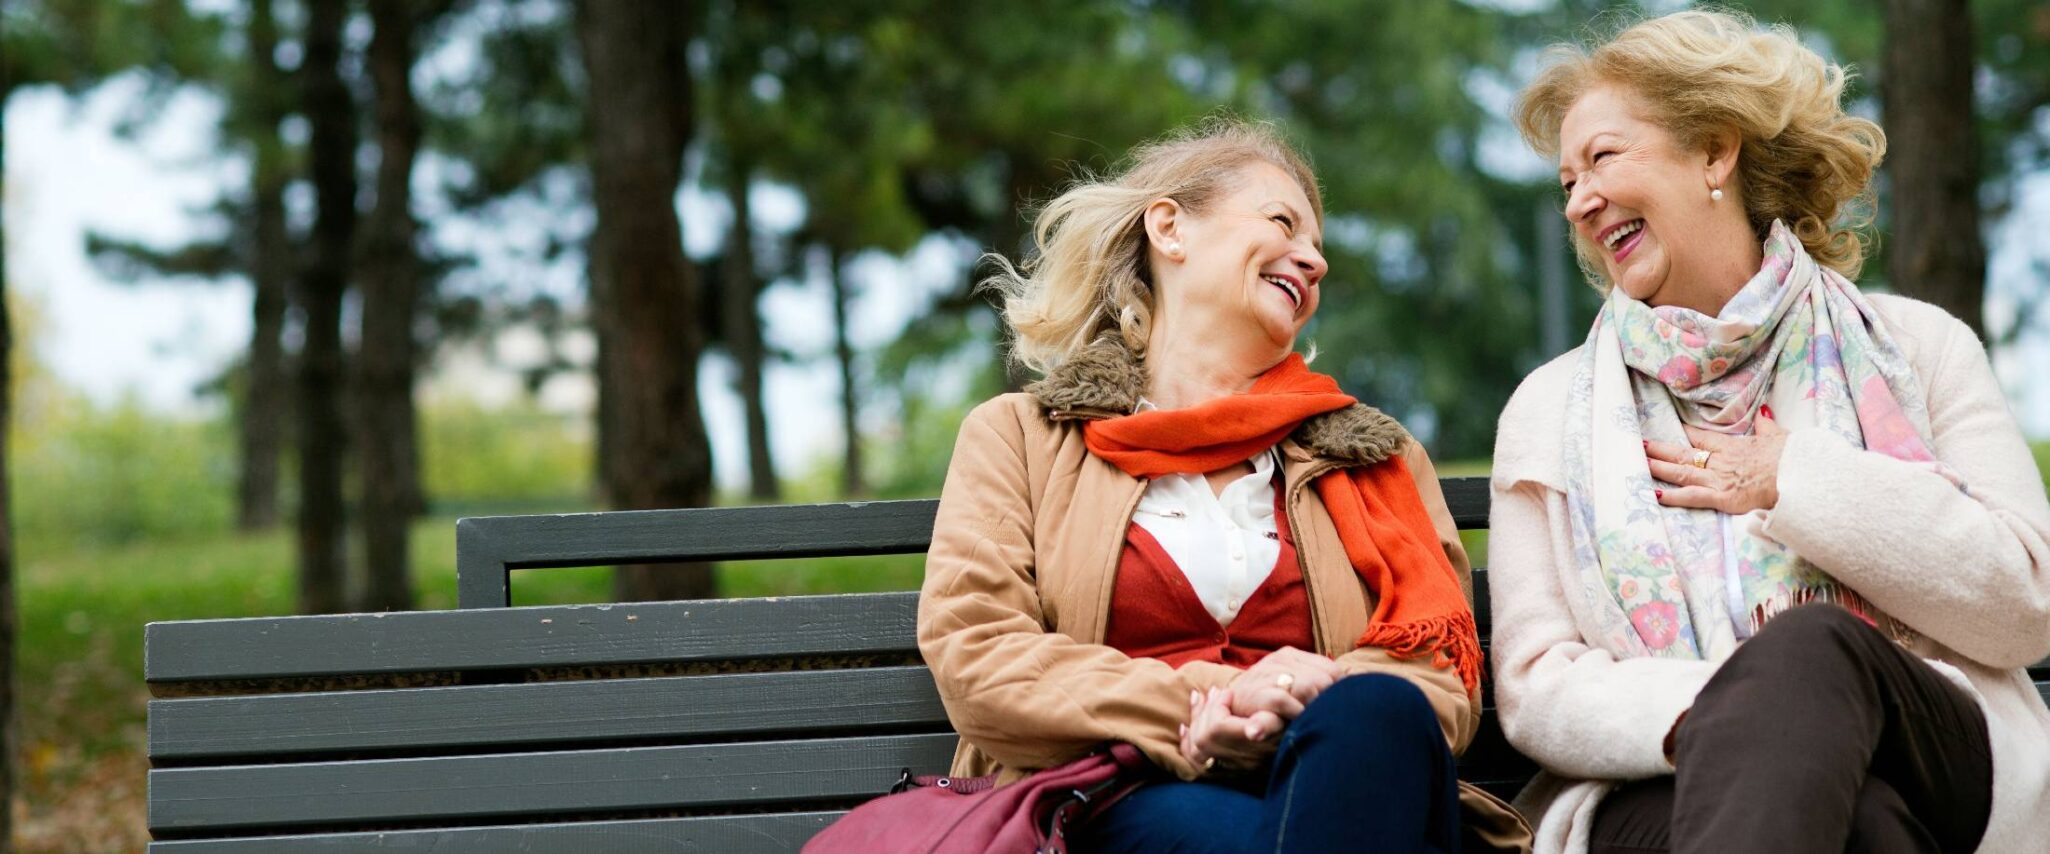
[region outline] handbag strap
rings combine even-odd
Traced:
[[[1068,854],[1067,838],[1071,829],[1080,827],[1100,815],[1128,795],[1151,780],[1151,767],[1137,748],[1127,743],[1112,744],[1109,751],[1119,767],[1112,777],[1086,789],[1072,789],[1048,814],[1045,827],[1041,828],[1045,842],[1034,854]]]
[[[901,768],[899,779],[889,789],[889,794],[899,794],[914,788],[922,788],[931,787],[951,790],[958,794],[971,794],[992,788],[996,785],[996,775],[987,775],[976,777],[955,777],[944,775],[915,775],[911,768]]]

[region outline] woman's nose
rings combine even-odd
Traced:
[[[1570,192],[1564,213],[1570,223],[1583,223],[1599,212],[1606,204],[1605,199],[1590,187],[1586,186],[1587,182],[1583,181]]]
[[[1297,251],[1293,257],[1294,262],[1303,273],[1308,283],[1313,286],[1323,278],[1328,270],[1328,263],[1320,251],[1313,249],[1305,249]]]

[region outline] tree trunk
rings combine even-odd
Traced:
[[[289,394],[281,339],[294,263],[283,198],[291,174],[285,145],[277,129],[289,109],[279,101],[288,90],[286,78],[275,62],[277,34],[270,0],[252,0],[247,34],[249,58],[256,78],[247,96],[260,102],[252,106],[260,118],[251,140],[253,225],[250,278],[253,286],[252,333],[239,435],[241,468],[238,489],[238,529],[245,531],[265,530],[277,525],[279,472]]]
[[[587,78],[592,185],[597,219],[589,243],[594,313],[606,344],[600,393],[608,395],[605,476],[612,506],[622,509],[704,506],[712,495],[711,457],[697,394],[697,369],[703,345],[701,296],[694,270],[684,255],[675,197],[692,128],[692,95],[686,49],[697,10],[694,5],[633,2],[581,2],[575,20]],[[709,564],[679,566],[622,567],[616,577],[615,594],[623,600],[710,598],[717,592]]]
[[[1890,276],[1895,291],[1934,303],[1968,323],[1983,341],[1986,335],[1983,318],[1986,254],[1979,221],[1980,153],[1973,110],[1974,41],[1968,0],[1885,0],[1886,39],[1880,82],[1889,146],[1888,163],[1891,174]]]
[[[0,853],[13,851],[13,797],[15,790],[14,758],[17,751],[17,730],[15,724],[16,632],[16,610],[8,464],[12,406],[12,327],[7,305],[7,282],[4,228],[0,228]],[[0,163],[4,163],[4,114],[14,81],[0,80]],[[0,196],[4,196],[4,176],[0,176]]]
[[[850,336],[850,291],[841,251],[833,248],[830,252],[828,273],[832,291],[835,326],[835,351],[841,385],[841,423],[845,437],[842,479],[843,494],[848,497],[860,497],[868,492],[863,474],[862,449],[858,425],[859,398],[854,375],[854,352]]]
[[[737,367],[736,386],[745,411],[751,499],[772,502],[781,496],[773,462],[763,390],[765,351],[758,305],[761,288],[753,252],[753,233],[748,195],[753,171],[737,151],[730,154],[726,192],[734,214],[726,253],[723,314],[725,343]]]
[[[409,78],[414,59],[414,14],[410,0],[369,0],[374,33],[365,60],[374,89],[380,158],[376,181],[376,204],[367,222],[363,255],[361,330],[356,379],[361,495],[360,514],[366,572],[361,611],[407,610],[413,606],[408,555],[409,529],[416,491],[414,390],[416,351],[413,327],[419,302],[416,224],[410,210],[410,181],[421,138],[420,123]]]
[[[589,265],[591,305],[589,322],[596,340],[592,368],[596,390],[593,417],[595,424],[592,452],[594,456],[593,477],[596,501],[610,503],[615,492],[611,470],[618,418],[614,408],[623,394],[614,387],[614,373],[610,370],[612,346],[608,342],[613,334],[612,320],[596,308],[607,300],[601,293],[604,283],[597,273],[597,264],[593,260]]]
[[[309,170],[316,199],[316,218],[312,228],[311,261],[300,280],[306,328],[299,364],[299,459],[301,496],[298,521],[299,603],[302,613],[334,613],[344,607],[344,520],[342,467],[347,441],[342,402],[345,372],[340,330],[343,297],[348,283],[356,214],[355,148],[357,137],[354,104],[338,69],[348,8],[347,0],[309,0],[303,64],[304,111],[310,125]]]

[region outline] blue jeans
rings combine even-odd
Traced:
[[[1238,783],[1173,781],[1148,785],[1130,794],[1084,828],[1076,850],[1083,852],[1272,852],[1293,851],[1456,852],[1460,833],[1456,769],[1433,709],[1417,686],[1395,676],[1371,674],[1344,678],[1320,695],[1282,733],[1268,776]]]

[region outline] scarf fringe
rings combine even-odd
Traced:
[[[1359,645],[1383,648],[1396,658],[1412,659],[1430,655],[1432,666],[1439,668],[1455,667],[1469,693],[1478,690],[1482,660],[1475,621],[1471,611],[1461,611],[1401,624],[1377,623],[1369,626],[1357,641]]]

